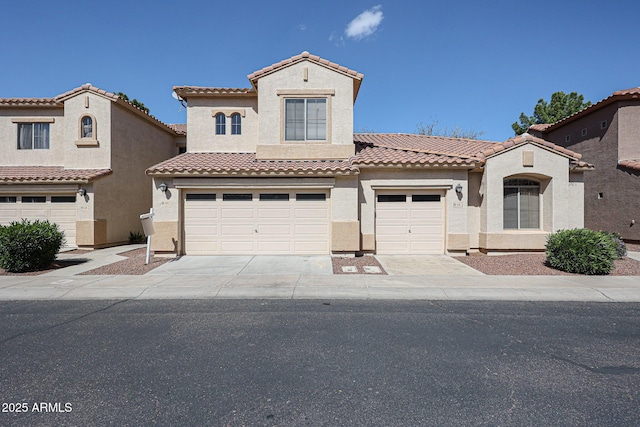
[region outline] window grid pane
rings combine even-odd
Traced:
[[[285,140],[304,140],[304,124],[305,120],[304,115],[304,107],[305,99],[285,99]]]
[[[49,149],[49,123],[33,123],[34,128],[33,133],[34,138],[33,147],[35,149]]]
[[[326,99],[307,99],[307,140],[326,140]]]
[[[33,128],[33,124],[29,123],[22,123],[18,125],[18,149],[32,149],[32,142],[33,138],[32,134]]]
[[[226,117],[224,114],[220,113],[215,116],[216,120],[216,134],[219,135],[224,135],[226,132]]]
[[[231,116],[231,134],[234,135],[240,135],[241,133],[241,115],[236,113]]]

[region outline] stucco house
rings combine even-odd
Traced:
[[[584,155],[584,160],[595,165],[595,171],[585,175],[584,186],[585,190],[585,226],[592,229],[617,232],[627,241],[640,242],[640,215],[638,204],[640,200],[640,87],[617,91],[608,97],[554,124],[533,125],[530,129],[530,133],[553,142],[558,145],[579,151]]]
[[[0,224],[4,225],[22,218],[32,219],[47,219],[58,224],[65,234],[67,246],[95,248],[127,242],[130,231],[141,231],[139,215],[149,211],[152,202],[149,190],[152,181],[144,172],[147,167],[174,156],[185,143],[184,133],[163,123],[113,94],[87,84],[53,98],[0,98]]]
[[[330,254],[365,252],[384,254],[455,254],[481,250],[491,252],[544,249],[547,233],[560,229],[583,226],[583,173],[593,168],[582,160],[579,154],[531,135],[518,136],[503,143],[405,134],[353,134],[353,108],[364,77],[361,73],[305,52],[249,74],[250,88],[176,86],[174,90],[187,106],[187,152],[146,169],[153,179],[154,235],[152,246],[155,251],[182,254]]]

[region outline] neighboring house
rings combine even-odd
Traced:
[[[527,134],[502,143],[404,134],[353,134],[353,107],[364,75],[305,52],[248,75],[252,88],[174,87],[175,92],[187,103],[187,152],[148,168],[147,173],[153,177],[154,227],[153,250],[184,254],[318,254],[370,252],[381,254],[435,254],[489,251],[543,250],[549,231],[582,226],[583,172],[593,167],[579,160],[581,155]]]
[[[640,241],[640,212],[638,205],[640,198],[640,87],[615,92],[610,96],[554,124],[535,125],[528,132],[583,154],[584,160],[595,165],[595,171],[585,175],[584,189],[585,226],[592,229],[617,232],[627,241]]]
[[[149,188],[152,180],[143,173],[147,167],[178,154],[179,146],[186,144],[184,135],[113,94],[87,84],[53,98],[0,98],[0,224],[4,225],[20,219],[47,219],[57,223],[65,233],[67,246],[100,247],[126,242],[131,231],[141,231],[139,215],[148,211],[152,203]]]

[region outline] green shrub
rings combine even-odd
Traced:
[[[547,240],[546,251],[547,262],[551,267],[572,273],[595,275],[609,274],[614,269],[614,261],[617,257],[615,244],[608,234],[587,229],[573,229],[569,230],[561,230],[550,235]]]
[[[146,238],[144,234],[145,233],[138,232],[134,232],[130,231],[129,239],[129,243],[132,244],[146,243]]]
[[[39,220],[31,221],[24,219],[20,222],[13,222],[8,226],[0,226],[0,267],[10,272],[19,272],[32,271],[45,268],[55,260],[58,253],[65,242],[64,233],[60,231],[57,224]]]
[[[617,233],[613,232],[602,232],[605,234],[612,240],[616,248],[617,259],[621,259],[627,255],[627,250],[626,245],[623,240],[621,236]]]

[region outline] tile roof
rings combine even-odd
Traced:
[[[187,100],[191,96],[256,96],[257,94],[253,88],[233,88],[211,87],[189,86],[174,86],[173,89],[178,96]]]
[[[66,169],[60,166],[0,166],[0,183],[7,183],[87,183],[104,176],[111,174],[113,170],[107,169]]]
[[[56,107],[60,108],[64,105],[59,102],[54,98],[0,98],[0,107]]]
[[[357,153],[350,161],[355,165],[402,165],[447,166],[475,167],[484,165],[486,159],[518,145],[532,143],[543,147],[569,158],[572,167],[593,168],[590,164],[580,161],[581,155],[565,148],[528,134],[524,134],[510,139],[502,143],[434,136],[403,134],[354,134],[354,140],[357,145]]]
[[[614,102],[622,100],[640,100],[640,87],[635,87],[616,91],[611,95],[561,120],[555,123],[546,125],[547,127],[541,132],[550,132],[565,125],[566,124],[578,118],[591,113],[591,112],[596,111]]]
[[[620,159],[618,162],[619,166],[624,167],[626,168],[640,171],[640,159]]]
[[[306,51],[302,52],[302,53],[263,68],[249,75],[248,74],[248,79],[253,82],[265,75],[304,60],[308,60],[315,63],[345,74],[353,78],[360,80],[364,77],[364,75],[341,65],[331,62],[316,55],[313,55]]]
[[[352,166],[347,160],[257,160],[255,153],[185,153],[146,169],[148,174],[193,175],[274,175],[315,175],[319,174],[334,175],[357,173],[358,169]]]
[[[181,135],[186,135],[187,131],[187,125],[185,124],[167,124],[167,126],[174,130],[177,133]]]

